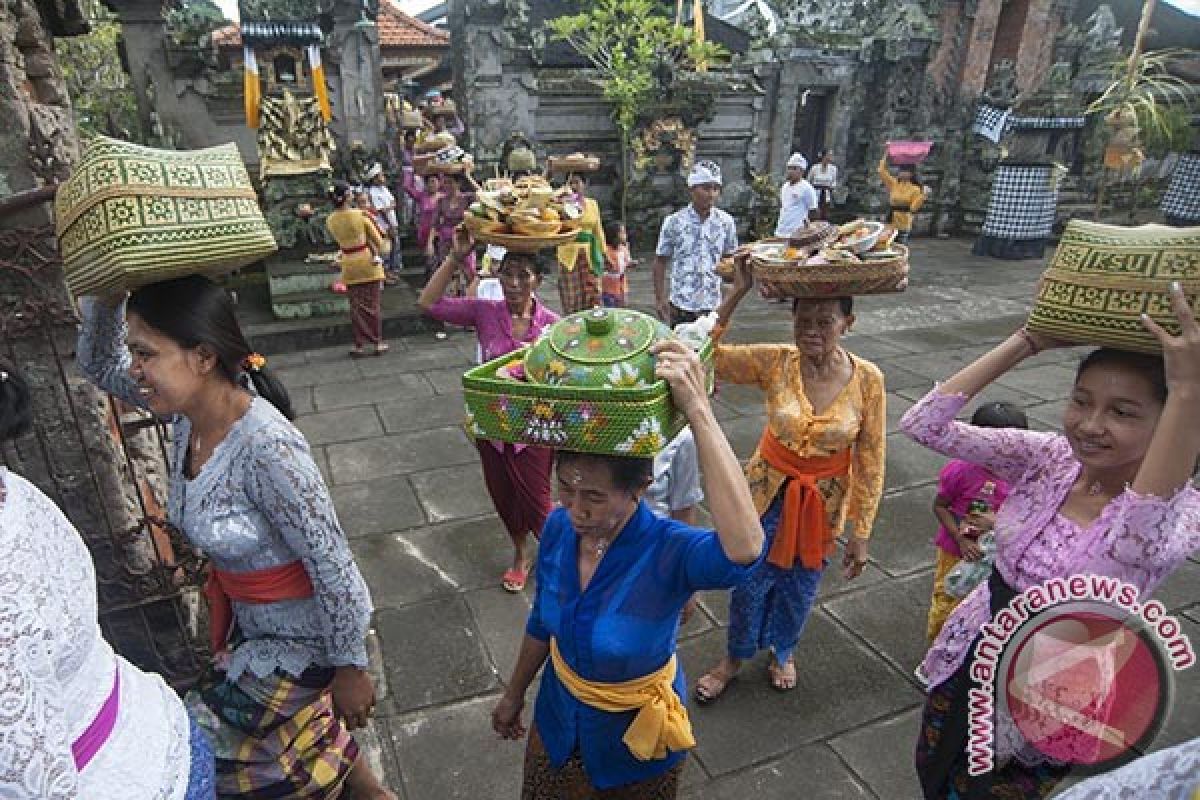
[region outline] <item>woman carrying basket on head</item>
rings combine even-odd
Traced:
[[[144,286],[130,294],[84,299],[77,353],[80,371],[100,388],[174,423],[167,508],[169,521],[211,559],[211,575],[206,591],[215,661],[212,671],[187,698],[188,706],[212,741],[216,755],[218,795],[224,798],[336,798],[347,785],[361,798],[396,800],[371,772],[349,731],[366,725],[375,703],[374,687],[367,670],[366,636],[373,606],[337,519],[332,500],[302,434],[291,424],[292,411],[286,391],[265,369],[265,359],[250,350],[237,323],[229,295],[206,277],[192,276]]]
[[[522,797],[526,800],[595,797],[632,800],[676,797],[686,753],[695,744],[683,699],[686,683],[675,652],[680,613],[693,591],[732,586],[761,555],[763,535],[736,457],[716,422],[706,391],[706,372],[698,356],[680,341],[668,340],[653,345],[656,375],[669,383],[674,403],[686,416],[694,436],[715,532],[656,515],[641,498],[652,481],[653,459],[558,451],[557,482],[560,505],[547,520],[538,554],[537,591],[517,661],[505,692],[492,713],[492,726],[503,739],[519,739],[528,733],[521,719],[527,690],[540,669],[542,676],[526,748]]]
[[[468,231],[460,226],[456,231],[454,246],[418,297],[418,305],[425,314],[443,322],[475,328],[484,362],[498,358],[535,341],[559,317],[536,297],[536,292],[544,273],[544,263],[536,254],[506,253],[499,265],[491,264],[503,292],[503,300],[492,300],[476,296],[446,297],[447,289],[473,252],[474,242]],[[502,587],[509,592],[519,592],[524,588],[530,567],[529,536],[539,537],[552,505],[550,482],[552,451],[547,448],[480,439],[476,442],[489,495],[512,541],[514,550],[512,566],[502,575]]]
[[[982,627],[1021,593],[1050,580],[1078,575],[1110,576],[1135,585],[1144,598],[1189,557],[1200,550],[1200,493],[1190,484],[1200,448],[1200,327],[1177,284],[1170,292],[1170,302],[1183,332],[1174,337],[1145,317],[1145,324],[1160,340],[1165,357],[1104,348],[1091,352],[1078,367],[1063,419],[1063,434],[978,427],[955,420],[962,408],[989,385],[1038,352],[1067,344],[1022,328],[929,393],[902,417],[901,428],[918,442],[942,454],[982,466],[1012,485],[995,519],[996,558],[989,579],[969,593],[947,620],[920,668],[930,687],[916,748],[916,768],[926,798],[1045,798],[1094,745],[1094,739],[1055,713],[1031,723],[1047,732],[1035,748],[1026,742],[1012,719],[987,721],[996,730],[993,769],[976,777],[969,774],[967,755],[969,692],[973,692],[972,666]],[[1089,706],[1064,709],[1091,722],[1093,713],[1104,714],[1104,689],[1092,686]]]
[[[601,305],[601,278],[605,270],[605,256],[607,245],[600,209],[596,200],[586,195],[588,179],[581,173],[572,173],[568,179],[568,185],[574,194],[574,202],[578,204],[582,211],[579,221],[581,228],[574,243],[560,246],[557,251],[559,268],[558,277],[558,288],[564,315]]]
[[[836,549],[836,537],[848,527],[843,566],[846,580],[860,575],[867,561],[867,545],[884,485],[885,425],[885,394],[883,376],[877,366],[845,350],[839,341],[854,322],[852,297],[821,299],[801,298],[793,301],[794,344],[718,345],[715,355],[717,377],[724,382],[758,385],[765,393],[767,425],[745,472],[767,539],[768,555],[731,594],[727,656],[697,681],[694,694],[701,703],[716,701],[737,674],[742,662],[763,649],[770,649],[769,684],[780,692],[794,689],[798,677],[792,655],[813,604],[824,569]],[[744,253],[738,256],[733,290],[720,306],[714,339],[720,340],[739,302],[751,291],[754,279]]]
[[[886,151],[878,166],[878,173],[888,193],[890,211],[889,222],[897,231],[896,241],[904,245],[909,241],[916,213],[924,204],[926,197],[926,190],[920,182],[915,166],[900,166],[897,176],[893,177],[888,167],[888,157]]]

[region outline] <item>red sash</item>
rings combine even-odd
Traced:
[[[823,497],[816,486],[816,481],[847,475],[850,467],[852,451],[848,449],[825,457],[801,457],[783,445],[768,428],[764,430],[758,449],[759,455],[771,466],[791,478],[787,485],[782,514],[767,561],[784,569],[791,569],[798,560],[806,568],[819,569],[833,548],[833,536]]]
[[[350,247],[344,247],[340,248],[342,253],[345,255],[349,255],[369,249],[367,243],[362,243],[364,244]]]
[[[203,592],[209,606],[210,626],[210,638],[214,654],[224,650],[232,629],[233,617],[232,600],[248,603],[259,604],[312,597],[314,593],[313,585],[301,561],[296,561],[265,569],[242,572],[228,572],[212,567]]]

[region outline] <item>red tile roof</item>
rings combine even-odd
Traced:
[[[449,47],[450,34],[401,11],[391,0],[382,0],[376,21],[379,31],[381,47],[388,48],[403,47],[440,48]],[[240,32],[237,25],[230,25],[212,32],[212,41],[218,48],[240,47],[242,43]]]
[[[448,47],[450,42],[450,34],[402,11],[390,0],[382,0],[376,22],[379,27],[381,46],[388,47]]]

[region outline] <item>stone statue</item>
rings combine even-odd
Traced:
[[[1009,108],[1015,103],[1018,94],[1017,83],[1017,76],[1014,62],[1009,59],[1002,59],[994,65],[990,82],[984,93],[984,98],[989,105],[1000,108]]]
[[[1115,17],[1109,5],[1102,4],[1096,10],[1086,21],[1087,30],[1084,36],[1085,50],[1090,53],[1113,53],[1119,51],[1123,29],[1117,26]]]

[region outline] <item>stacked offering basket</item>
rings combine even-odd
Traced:
[[[654,376],[654,356],[648,351],[654,342],[673,335],[667,327],[653,318],[632,310],[598,308],[570,315],[552,326],[537,343],[466,372],[463,379],[467,432],[476,437],[585,452],[626,456],[653,457],[687,424],[684,416],[673,404],[668,384]],[[699,352],[709,369],[709,387],[711,392],[712,345],[709,340]],[[524,381],[504,376],[511,370],[524,373]]]

